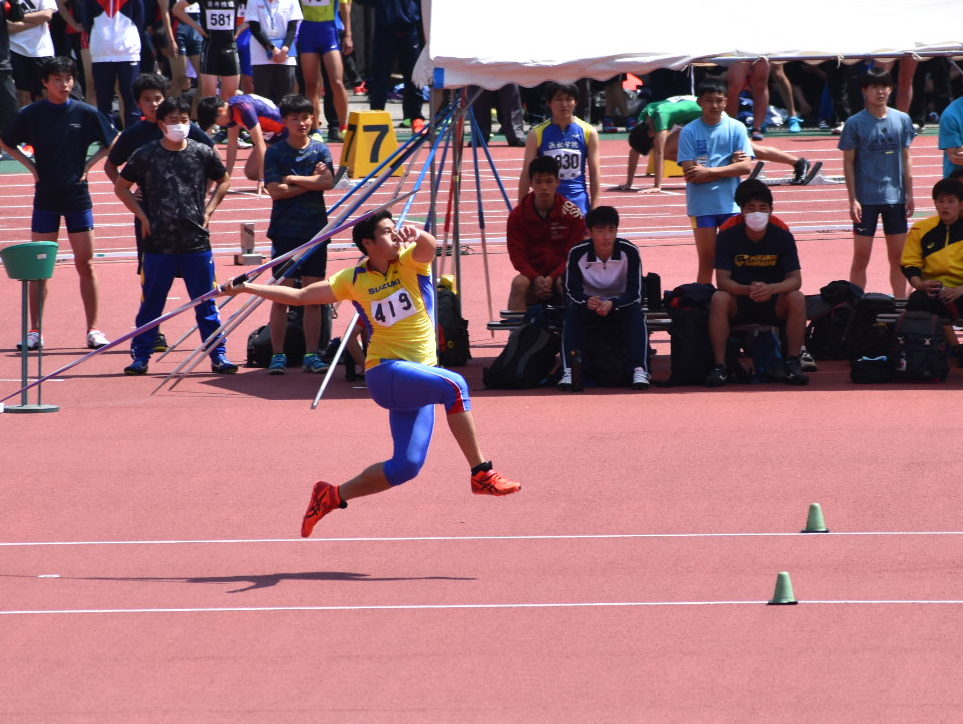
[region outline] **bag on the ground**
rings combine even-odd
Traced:
[[[939,316],[924,311],[904,311],[898,319],[894,331],[894,342],[890,355],[894,378],[898,381],[945,381],[949,370],[949,365],[946,342]]]
[[[806,349],[818,360],[834,360],[849,358],[849,339],[856,304],[863,295],[862,288],[846,280],[837,280],[830,283],[820,289],[820,294],[807,296],[807,317],[810,321],[807,326],[805,338]]]
[[[812,318],[807,325],[805,336],[805,347],[817,360],[836,360],[848,358],[849,336],[854,317],[854,302],[844,301],[834,305],[827,311]]]
[[[303,328],[303,307],[290,307],[287,316],[287,329],[285,337],[284,350],[289,367],[301,365],[306,351]],[[265,368],[269,366],[272,355],[272,347],[269,325],[263,325],[250,333],[247,342],[247,366]],[[330,305],[322,305],[322,318],[320,348],[324,349],[330,338],[332,319],[332,309]]]
[[[642,296],[645,306],[648,311],[656,311],[662,309],[662,299],[661,278],[659,274],[652,272],[648,272],[643,278]]]
[[[774,380],[782,380],[785,376],[782,342],[778,328],[769,327],[755,329],[750,333],[747,342],[752,358],[753,370],[753,376],[757,381]]]
[[[439,288],[437,292],[437,335],[439,364],[444,367],[462,366],[466,364],[471,357],[469,344],[468,323],[461,315],[460,299],[457,294],[446,288]]]
[[[875,357],[864,356],[851,361],[850,378],[854,383],[863,384],[875,384],[892,382],[894,378],[893,368],[890,362],[888,354]]]
[[[871,359],[887,356],[892,346],[894,325],[876,321],[880,314],[894,314],[896,309],[895,299],[890,295],[878,293],[866,293],[855,303],[852,322],[848,336],[848,356],[851,361],[862,359]]]
[[[512,331],[506,346],[489,367],[483,368],[483,382],[487,388],[500,389],[520,389],[533,388],[547,382],[554,368],[560,347],[560,338],[557,332],[551,331],[538,324],[527,323]]]
[[[686,385],[702,385],[714,364],[714,359],[708,329],[708,310],[704,308],[698,309],[670,308],[671,327],[669,331],[670,335],[670,376],[665,384],[669,386]]]
[[[621,325],[614,324],[602,322],[588,325],[586,332],[586,349],[582,352],[583,376],[599,387],[621,387],[629,384],[631,376],[627,366],[627,347],[621,338],[622,330]]]

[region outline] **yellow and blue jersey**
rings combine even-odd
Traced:
[[[366,369],[370,369],[384,360],[405,360],[433,366],[437,364],[437,354],[433,305],[434,301],[430,262],[419,262],[411,258],[416,247],[412,245],[402,251],[398,260],[391,262],[386,274],[369,269],[365,259],[359,265],[342,270],[329,279],[332,291],[338,300],[348,300],[353,303],[369,333]]]
[[[593,126],[574,116],[573,122],[564,130],[550,119],[534,127],[533,131],[536,135],[538,155],[554,157],[559,165],[559,193],[577,205],[585,215],[589,208],[589,196],[586,181],[586,165],[588,157],[588,138]]]
[[[338,0],[302,0],[302,10],[305,21],[312,22],[332,22],[338,14]]]

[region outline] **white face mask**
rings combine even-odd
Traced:
[[[164,134],[167,139],[172,142],[178,143],[184,140],[188,136],[190,129],[190,124],[185,123],[183,124],[165,124]]]
[[[763,231],[768,224],[770,214],[765,212],[750,212],[745,214],[744,215],[746,225],[749,229],[756,232]]]

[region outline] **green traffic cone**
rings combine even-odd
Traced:
[[[778,572],[773,599],[769,600],[767,605],[796,605],[798,602],[795,597],[790,576],[788,572]]]
[[[812,503],[809,508],[806,526],[802,533],[828,533],[829,529],[826,527],[820,503]]]

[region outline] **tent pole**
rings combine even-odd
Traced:
[[[486,295],[488,308],[488,318],[493,319],[493,307],[485,223],[478,151],[478,144],[487,144],[487,139],[482,138],[474,111],[470,107],[469,115],[472,144],[473,161],[481,245],[485,278]],[[490,330],[490,336],[494,339],[494,330]]]

